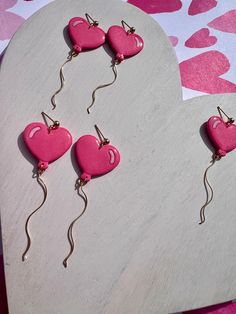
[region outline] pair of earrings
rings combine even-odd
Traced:
[[[23,133],[23,139],[28,149],[38,162],[35,176],[44,193],[43,201],[28,217],[25,224],[25,230],[27,238],[27,245],[21,259],[25,261],[29,249],[31,245],[31,238],[29,230],[29,223],[32,216],[42,207],[46,200],[48,192],[47,187],[42,178],[42,174],[46,171],[50,163],[58,159],[66,153],[70,148],[72,144],[72,136],[68,130],[60,126],[60,122],[53,119],[43,111],[42,114],[45,123],[38,122],[34,122],[27,125]],[[84,207],[80,215],[73,220],[69,226],[67,235],[70,246],[70,250],[63,262],[63,266],[67,267],[68,260],[74,250],[73,226],[76,222],[85,212],[88,204],[88,198],[82,187],[94,177],[103,175],[111,171],[118,166],[120,159],[120,154],[117,148],[111,145],[109,140],[103,134],[96,124],[95,127],[98,137],[91,135],[85,135],[79,138],[75,144],[75,155],[81,174],[77,180],[75,186],[80,196],[84,202]],[[73,58],[83,51],[94,49],[104,44],[106,37],[105,32],[98,27],[98,22],[94,20],[86,13],[86,20],[80,17],[72,18],[69,22],[68,29],[69,35],[73,44],[73,50],[71,51],[67,60],[61,67],[60,72],[61,85],[59,90],[52,96],[51,100],[54,110],[56,107],[55,97],[62,89],[65,81],[63,71],[63,66]],[[102,86],[97,87],[93,94],[93,101],[90,107],[94,104],[96,90],[111,85],[115,80],[117,76],[116,65],[126,58],[131,57],[135,55],[143,49],[143,42],[142,38],[134,33],[135,29],[122,21],[123,28],[115,25],[109,28],[107,35],[108,40],[115,54],[112,66],[115,77],[113,82]],[[125,31],[125,25],[129,26],[129,30]]]
[[[234,124],[234,120],[231,116],[230,118],[218,105],[217,109],[220,116],[211,116],[206,124],[206,131],[209,139],[211,143],[215,149],[215,152],[212,157],[210,164],[205,171],[204,174],[203,180],[206,193],[206,200],[204,204],[200,210],[200,224],[205,223],[205,208],[210,204],[213,199],[213,189],[211,185],[208,180],[208,171],[215,163],[215,162],[219,160],[232,150],[236,148],[236,125]],[[223,115],[226,117],[226,121],[224,120]]]
[[[114,76],[113,80],[109,83],[103,84],[95,88],[92,94],[92,103],[87,107],[87,112],[90,113],[91,108],[95,102],[95,95],[97,90],[110,86],[116,81],[118,73],[117,72],[117,65],[121,63],[125,59],[136,55],[144,48],[144,41],[139,35],[135,33],[135,28],[130,26],[123,20],[121,22],[122,26],[116,25],[111,26],[106,33],[102,29],[98,27],[99,23],[95,20],[87,13],[85,15],[86,19],[79,17],[75,17],[70,20],[68,26],[68,34],[71,40],[73,47],[67,59],[60,68],[60,87],[52,96],[51,100],[54,110],[56,107],[56,96],[63,88],[65,81],[63,70],[64,65],[71,61],[71,60],[82,52],[98,48],[107,42],[114,54],[113,58],[111,62],[111,66]]]
[[[26,221],[25,228],[27,239],[27,247],[22,257],[23,261],[27,258],[27,253],[31,244],[31,239],[29,231],[29,222],[33,214],[37,212],[42,207],[46,200],[47,196],[47,187],[41,177],[42,175],[48,167],[50,163],[58,159],[68,151],[72,144],[72,136],[68,130],[60,126],[59,120],[58,122],[49,117],[46,113],[42,112],[45,123],[38,122],[34,122],[27,125],[23,133],[23,138],[26,145],[31,154],[38,160],[36,175],[37,181],[43,189],[44,197],[42,202],[28,217]],[[70,251],[63,263],[66,268],[67,266],[67,261],[73,252],[74,248],[73,232],[73,227],[75,223],[84,213],[87,207],[88,201],[87,197],[83,189],[84,185],[91,180],[91,178],[105,174],[117,167],[120,161],[120,154],[116,147],[109,144],[109,140],[105,138],[99,128],[95,125],[98,136],[98,138],[92,135],[85,135],[79,138],[75,145],[75,155],[81,174],[77,181],[75,186],[79,194],[84,201],[84,208],[80,215],[75,219],[71,223],[68,230],[68,238],[70,245]],[[53,124],[48,124],[47,119],[49,119]]]

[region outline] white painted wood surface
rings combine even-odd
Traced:
[[[236,216],[235,205],[236,169],[235,164],[236,152],[231,153],[216,164],[210,173],[210,178],[215,190],[215,200],[207,210],[207,223],[199,227],[199,210],[205,198],[201,175],[211,159],[211,151],[201,138],[200,128],[210,115],[216,114],[216,106],[220,105],[232,115],[236,116],[235,95],[206,96],[182,102],[179,73],[176,58],[165,34],[151,18],[132,6],[115,0],[80,1],[76,0],[59,0],[39,11],[23,25],[14,37],[5,55],[1,69],[0,97],[1,115],[1,213],[9,309],[11,314],[109,314],[144,314],[169,313],[229,300],[236,297]],[[44,177],[49,189],[48,199],[44,207],[34,217],[30,226],[33,239],[33,243],[27,262],[23,263],[20,258],[26,244],[24,226],[26,217],[39,203],[42,198],[42,191],[31,177],[34,161],[25,150],[19,137],[25,126],[32,121],[42,121],[39,113],[43,110],[60,120],[62,125],[70,129],[75,140],[85,133],[95,134],[94,123],[98,124],[122,154],[122,162],[114,172],[90,182],[86,187],[89,198],[89,207],[87,213],[75,228],[76,240],[76,249],[67,269],[62,266],[62,261],[69,249],[66,234],[69,223],[80,211],[83,203],[74,190],[77,168],[73,155],[69,153],[50,166]],[[86,12],[100,20],[100,26],[105,29],[123,19],[136,27],[137,31],[145,39],[145,49],[136,57],[122,63],[118,68],[119,76],[117,83],[111,88],[99,92],[96,104],[89,117],[86,112],[93,88],[99,84],[111,80],[110,57],[103,48],[79,55],[65,70],[66,87],[59,97],[57,110],[51,112],[50,97],[59,86],[58,69],[65,59],[69,50],[63,35],[64,27],[72,16],[81,16]]]

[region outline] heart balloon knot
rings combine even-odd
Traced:
[[[82,51],[82,48],[78,45],[77,44],[73,46],[73,50],[78,54]]]
[[[218,149],[216,155],[220,157],[222,157],[226,156],[226,151],[222,150],[223,149]]]
[[[119,63],[123,61],[124,59],[124,55],[120,53],[117,53],[115,59],[116,57],[116,61],[120,62]]]
[[[43,161],[39,161],[38,165],[38,169],[44,171],[48,168],[48,162]]]
[[[80,175],[80,180],[84,182],[85,183],[86,183],[91,180],[91,175],[84,172],[85,173],[82,173],[81,177]]]

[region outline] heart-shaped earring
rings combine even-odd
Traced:
[[[91,178],[97,177],[105,174],[111,171],[118,166],[120,160],[120,156],[119,152],[116,147],[110,145],[110,141],[106,138],[104,136],[96,124],[95,126],[99,139],[91,135],[85,135],[79,138],[75,145],[75,154],[81,174],[76,182],[75,187],[78,192],[79,196],[83,199],[84,203],[84,207],[80,215],[73,220],[69,226],[67,235],[70,246],[70,250],[69,253],[63,262],[63,266],[67,267],[67,262],[69,258],[72,254],[74,250],[73,227],[76,221],[85,213],[88,203],[88,199],[86,194],[83,189],[84,185],[91,180]]]
[[[43,180],[42,180],[41,176],[48,167],[49,163],[50,163],[56,160],[66,153],[66,152],[70,147],[72,143],[72,137],[70,133],[67,129],[60,127],[60,122],[49,117],[46,113],[42,112],[42,114],[45,124],[40,122],[34,122],[27,125],[23,133],[23,139],[25,144],[30,152],[38,162],[37,169],[35,176],[39,185],[42,187],[44,193],[44,197],[41,203],[28,217],[25,224],[25,230],[27,238],[27,245],[22,257],[23,262],[27,257],[27,253],[31,245],[31,239],[29,231],[29,223],[32,216],[42,207],[46,200],[47,196],[47,187]],[[46,118],[47,118],[53,123],[50,125],[48,125]]]
[[[115,59],[114,60],[118,63],[122,62],[124,59],[129,58],[136,55],[137,54],[143,49],[144,44],[143,40],[139,35],[135,34],[135,28],[130,26],[124,21],[122,20],[121,22],[122,26],[116,25],[111,26],[108,30],[107,36],[108,42],[113,51],[115,55]],[[125,25],[129,28],[126,32],[125,28]]]
[[[114,78],[112,82],[98,86],[92,93],[92,102],[88,108],[87,107],[87,112],[90,113],[90,108],[94,105],[95,101],[95,95],[97,90],[107,87],[111,85],[116,81],[117,77],[117,65],[123,61],[124,59],[132,57],[139,53],[143,49],[144,45],[144,41],[140,36],[135,33],[135,28],[130,26],[123,20],[121,22],[122,26],[116,25],[111,26],[108,30],[107,35],[107,40],[114,54],[114,58],[113,58],[111,67],[114,75]],[[127,26],[128,30],[124,27]]]
[[[105,37],[106,37],[105,33],[102,29],[98,27],[99,23],[95,20],[87,13],[85,15],[86,19],[79,17],[74,17],[69,21],[68,28],[68,34],[73,46],[72,50],[70,51],[66,61],[62,65],[60,69],[60,88],[52,95],[51,100],[52,105],[54,110],[56,107],[56,95],[60,93],[63,87],[65,82],[65,78],[63,72],[64,66],[80,53],[86,51],[95,49],[99,47],[105,43]]]
[[[205,223],[205,209],[210,203],[213,199],[213,190],[208,180],[207,174],[209,169],[213,166],[216,161],[219,160],[232,150],[236,148],[236,126],[234,123],[234,119],[230,117],[218,106],[217,109],[219,113],[219,116],[214,116],[210,117],[206,125],[206,131],[209,139],[215,149],[215,152],[212,157],[210,164],[205,171],[203,179],[206,192],[206,200],[200,211],[200,224]],[[223,114],[227,118],[226,122],[223,118]]]

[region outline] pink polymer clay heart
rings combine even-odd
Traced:
[[[232,123],[230,123],[224,122],[222,118],[218,116],[214,116],[210,117],[207,123],[207,132],[209,137],[217,151],[216,154],[220,156],[221,157],[225,156],[226,154],[236,148],[236,125]]]
[[[138,35],[137,34],[126,31],[123,27],[116,25],[109,27],[109,29],[107,35],[108,41],[113,51],[114,51],[116,60],[121,61],[125,59],[126,58],[131,57],[137,54],[142,50],[144,46],[144,42],[142,38]]]
[[[69,21],[68,30],[69,36],[73,44],[73,48],[75,52],[80,53],[81,51],[94,49],[99,47],[104,44],[105,40],[105,32],[100,28],[94,25],[90,25],[86,20],[80,17],[74,17]]]
[[[93,177],[102,175],[107,173],[113,170],[119,164],[120,160],[120,156],[119,152],[115,147],[108,144],[101,145],[101,142],[95,137],[91,135],[85,135],[80,137],[76,143],[75,148],[75,152],[78,164],[82,172],[81,179],[87,182]]]
[[[49,130],[49,129],[45,124],[38,122],[34,122],[28,125],[27,125],[23,133],[23,138],[25,143],[29,150],[32,154],[39,162],[38,167],[43,170],[47,169],[49,163],[54,161],[62,156],[70,147],[72,143],[72,137],[70,133],[67,129],[60,127],[53,129]]]

